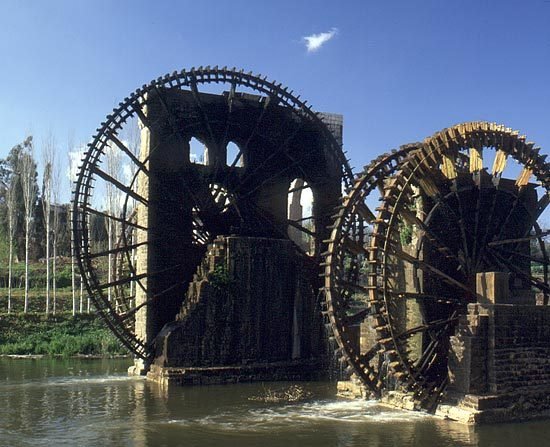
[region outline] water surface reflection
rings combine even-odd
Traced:
[[[0,445],[13,447],[62,445],[99,446],[259,446],[263,447],[280,446],[339,446],[491,446],[546,445],[550,436],[550,425],[548,421],[470,428],[423,414],[397,411],[381,407],[375,402],[336,400],[334,385],[327,383],[278,383],[188,388],[171,388],[170,392],[157,385],[125,376],[129,360],[24,360],[0,359]],[[280,395],[298,385],[303,392],[297,402],[263,398]]]

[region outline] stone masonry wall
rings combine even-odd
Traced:
[[[550,306],[496,304],[469,304],[467,315],[462,317],[456,335],[451,338],[451,349],[449,358],[450,392],[457,394],[500,394],[523,390],[534,390],[550,386]]]
[[[211,246],[189,287],[186,299],[175,322],[166,324],[155,341],[156,347],[155,364],[164,367],[214,367],[290,361],[300,358],[305,359],[319,358],[323,351],[320,313],[315,307],[315,296],[306,286],[291,243],[287,240],[260,238],[229,237],[217,239]]]
[[[488,367],[488,375],[489,391],[498,393],[520,389],[543,387],[550,387],[550,306],[533,306],[495,305],[488,308],[488,312],[493,315],[489,319],[489,343],[488,350],[491,355]]]

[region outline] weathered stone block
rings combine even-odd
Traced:
[[[456,394],[483,393],[487,388],[487,338],[488,316],[476,315],[475,319],[462,318],[459,324],[456,336],[451,337],[450,344],[448,367],[449,379],[449,393]]]
[[[229,237],[219,239],[210,247],[208,256],[203,262],[189,288],[186,300],[176,320],[163,328],[156,340],[155,364],[164,367],[216,367],[285,362],[298,359],[322,358],[324,353],[321,329],[321,316],[315,304],[315,296],[308,287],[292,244],[287,240],[263,238]]]
[[[450,379],[449,396],[454,402],[447,402],[439,409],[439,414],[466,423],[499,422],[510,420],[521,420],[550,414],[550,306],[545,306],[477,303],[468,305],[468,314],[461,318],[456,335],[451,340],[448,366]]]
[[[478,296],[478,302],[488,304],[501,304],[508,303],[510,294],[509,291],[509,286],[510,274],[502,272],[482,272],[476,274],[476,292]]]

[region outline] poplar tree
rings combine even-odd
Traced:
[[[55,141],[53,137],[50,133],[47,138],[43,141],[42,148],[42,153],[44,168],[42,186],[42,205],[45,228],[45,247],[46,269],[46,296],[45,311],[48,315],[50,311],[50,286],[51,282],[50,275],[50,248],[51,244],[50,240],[51,230],[51,216],[52,194],[52,177]]]
[[[109,146],[106,151],[107,173],[112,177],[116,179],[120,178],[122,168],[120,152],[116,147]],[[116,217],[120,212],[120,191],[110,182],[106,182],[106,189],[107,209],[109,214]],[[112,219],[107,219],[107,228],[108,248],[109,252],[108,259],[108,281],[110,284],[113,280],[114,273],[112,252],[117,228],[116,222]],[[108,287],[108,297],[109,303],[112,299],[112,287]]]
[[[76,315],[77,311],[76,280],[76,273],[75,269],[76,263],[75,254],[75,250],[73,234],[72,208],[70,205],[67,209],[67,221],[69,225],[70,239],[71,278],[72,304],[72,316]],[[68,176],[70,190],[73,189],[77,174],[78,166],[77,164],[81,156],[81,151],[75,151],[72,134],[70,134],[67,141],[68,171]],[[81,314],[83,310],[82,295],[81,293],[79,311]]]
[[[21,154],[21,158],[20,162],[21,168],[20,178],[23,197],[24,218],[25,230],[25,281],[24,304],[24,313],[28,312],[29,308],[29,269],[30,261],[29,256],[30,246],[30,242],[33,228],[35,203],[37,194],[36,181],[36,164],[33,155],[33,148],[32,137],[29,137],[25,150]]]
[[[52,251],[53,256],[52,261],[53,311],[56,312],[57,306],[57,265],[58,245],[60,229],[60,210],[61,204],[59,203],[60,185],[60,179],[59,166],[54,155],[52,162],[52,166],[51,173],[52,171],[53,212],[52,229],[53,233],[52,244]]]
[[[19,179],[17,173],[13,172],[10,176],[7,186],[6,193],[7,217],[9,254],[8,257],[8,295],[7,312],[11,314],[12,302],[12,286],[13,256],[17,217],[17,197],[16,190]]]

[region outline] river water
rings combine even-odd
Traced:
[[[505,447],[550,446],[550,421],[486,426],[475,429],[423,414],[389,410],[369,401],[349,401],[336,399],[333,383],[273,383],[199,387],[174,387],[168,393],[157,385],[125,376],[130,360],[44,359],[18,359],[0,358],[0,446],[18,447],[23,446],[229,446],[291,447],[356,446],[492,446]]]

